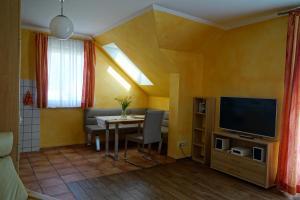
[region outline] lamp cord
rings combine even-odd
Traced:
[[[61,15],[63,15],[63,4],[64,0],[60,0],[61,4]]]

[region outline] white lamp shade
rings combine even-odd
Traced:
[[[73,29],[74,29],[72,21],[67,17],[63,15],[58,15],[51,20],[50,25],[50,30],[52,35],[59,39],[67,39],[71,37],[73,33]]]

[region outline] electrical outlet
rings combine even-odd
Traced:
[[[187,146],[187,142],[185,141],[182,141],[178,142],[178,147],[181,148],[185,148]]]

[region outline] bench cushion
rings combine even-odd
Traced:
[[[147,110],[148,109],[142,108],[134,108],[132,109],[128,109],[127,114],[130,115],[145,115],[145,114]]]
[[[85,125],[97,125],[97,121],[95,117],[96,116],[116,116],[121,114],[121,109],[97,109],[89,108],[85,110],[85,117],[84,115],[85,121]]]
[[[99,131],[103,131],[106,129],[103,127],[101,127],[97,125],[86,125],[85,128],[88,133],[90,133]]]

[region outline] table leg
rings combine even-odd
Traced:
[[[141,132],[141,123],[138,123],[138,134],[142,133]],[[140,143],[138,143],[138,151],[141,152],[142,152],[142,151]]]
[[[114,155],[115,153],[114,158],[116,160],[118,160],[118,141],[119,143],[118,133],[119,129],[118,131],[119,124],[117,123],[115,126],[115,150]]]
[[[95,136],[96,146],[96,151],[100,151],[100,136],[98,135]]]
[[[92,134],[91,133],[87,133],[87,134],[86,138],[87,136],[86,141],[87,146],[91,146],[92,136]]]
[[[109,154],[109,125],[107,122],[106,127],[106,132],[105,130],[106,135],[105,148],[105,156],[107,157]]]
[[[142,133],[141,132],[141,123],[138,123],[138,134]]]

